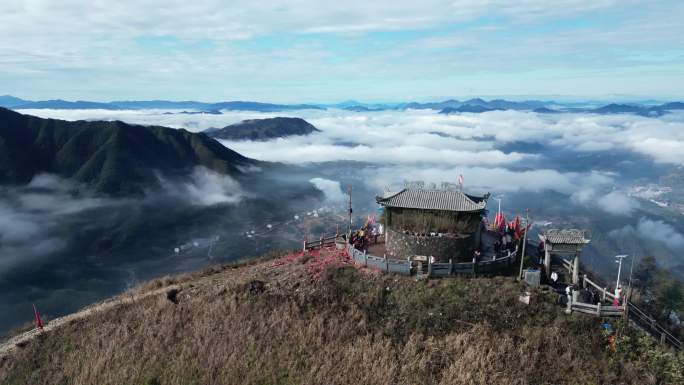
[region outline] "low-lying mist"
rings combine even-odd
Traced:
[[[341,209],[310,181],[308,176],[294,173],[285,178],[280,171],[253,171],[239,181],[200,167],[191,171],[186,178],[160,176],[160,187],[151,189],[142,197],[114,198],[95,195],[86,187],[52,175],[45,174],[37,176],[26,186],[5,186],[0,188],[0,315],[0,333],[32,319],[32,302],[48,317],[63,315],[93,302],[121,292],[141,282],[158,276],[196,270],[211,264],[265,254],[273,250],[285,250],[300,247],[301,241],[310,231],[325,232],[336,227],[333,223],[325,230],[320,222],[314,227],[305,223],[306,214],[314,211],[322,217]],[[298,221],[293,220],[295,214],[303,218]],[[334,191],[326,187],[326,194]]]

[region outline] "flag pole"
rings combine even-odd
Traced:
[[[529,230],[529,209],[526,209],[526,214],[525,231],[523,239],[522,253],[520,259],[521,259],[520,264],[520,269],[518,278],[522,280],[523,268],[523,264],[525,255],[527,234]]]
[[[349,213],[348,233],[348,237],[351,237],[352,227],[352,186],[350,185],[348,189],[349,201],[348,213]]]

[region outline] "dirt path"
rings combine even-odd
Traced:
[[[86,308],[78,312],[54,319],[45,325],[43,330],[35,329],[29,331],[15,336],[0,344],[0,357],[10,354],[15,349],[19,346],[27,343],[42,333],[48,333],[72,321],[86,318],[96,313],[108,310],[121,305],[129,304],[148,297],[166,293],[172,289],[181,290],[181,285],[173,285],[136,295],[124,294],[122,296],[111,299]]]

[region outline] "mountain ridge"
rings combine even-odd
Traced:
[[[203,166],[216,172],[233,175],[241,174],[240,167],[258,163],[231,150],[204,134],[194,134],[182,129],[176,129],[159,126],[147,126],[133,125],[118,121],[68,121],[35,117],[0,108],[0,184],[24,184],[40,173],[53,173],[92,186],[96,191],[116,195],[142,192],[145,188],[158,182],[156,172],[171,173],[182,173],[196,166]]]
[[[260,141],[291,136],[297,136],[308,135],[315,132],[321,132],[317,128],[303,119],[299,118],[281,117],[276,117],[272,118],[244,120],[240,122],[217,129],[213,128],[202,131],[210,136],[218,139],[235,140],[249,140]]]

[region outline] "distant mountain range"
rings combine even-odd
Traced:
[[[142,101],[114,101],[105,103],[84,101],[71,101],[59,100],[33,101],[25,100],[8,95],[0,96],[0,107],[16,109],[100,109],[113,110],[132,109],[136,110],[141,109],[193,109],[205,111],[234,110],[268,112],[309,109],[323,109],[324,107],[318,105],[300,104],[280,104],[264,103],[245,101],[233,101],[213,103],[209,103],[193,101],[168,101],[164,100]]]
[[[266,140],[291,136],[307,135],[316,132],[321,131],[303,119],[297,118],[276,117],[274,118],[245,120],[241,122],[221,128],[211,128],[203,132],[208,135],[215,138],[231,140]]]
[[[25,184],[39,173],[53,173],[92,186],[96,191],[114,195],[142,193],[145,189],[158,183],[157,173],[173,175],[182,174],[196,166],[204,166],[217,172],[232,175],[240,175],[242,166],[248,166],[257,162],[232,151],[207,135],[191,133],[185,130],[154,126],[131,125],[118,121],[68,121],[40,118],[0,108],[0,184]]]
[[[566,113],[590,113],[607,115],[608,114],[634,114],[649,117],[655,117],[660,116],[675,110],[684,110],[684,103],[678,102],[672,102],[654,106],[647,106],[632,104],[610,104],[596,108],[559,108],[555,109],[549,108],[543,105],[535,107],[536,104],[542,102],[507,102],[499,100],[487,102],[477,98],[478,103],[474,104],[468,103],[446,107],[440,110],[440,114],[467,113],[480,113],[501,110],[520,110],[524,111],[528,110],[538,113],[548,114],[565,112]]]
[[[10,95],[0,96],[0,107],[15,109],[104,109],[111,110],[132,109],[136,110],[149,109],[185,110],[177,113],[192,114],[220,114],[222,110],[234,110],[264,112],[292,111],[310,109],[324,110],[331,108],[357,112],[369,112],[390,110],[423,109],[437,110],[444,114],[457,113],[480,113],[501,110],[533,111],[539,113],[571,112],[605,114],[634,114],[650,117],[660,116],[674,110],[684,110],[684,102],[671,102],[658,105],[652,105],[653,100],[643,104],[634,103],[612,104],[588,108],[579,108],[577,104],[535,100],[519,101],[512,101],[501,99],[486,100],[479,98],[475,98],[462,101],[451,99],[439,102],[415,103],[365,103],[352,100],[334,104],[278,104],[244,101],[233,101],[210,103],[194,101],[170,101],[166,100],[97,102],[56,100],[38,101],[25,100]]]
[[[486,101],[480,98],[476,98],[463,101],[451,100],[435,103],[409,103],[404,108],[419,109],[434,109],[443,110],[447,109],[456,110],[460,109],[465,112],[481,112],[495,110],[531,110],[551,104],[553,102],[533,101],[525,101],[519,102],[497,99]]]

